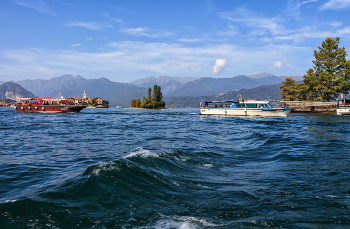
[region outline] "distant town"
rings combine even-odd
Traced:
[[[86,93],[84,89],[83,98],[73,96],[71,97],[66,97],[67,101],[68,100],[74,101],[75,104],[84,105],[89,108],[107,108],[109,107],[109,103],[107,100],[103,100],[99,97],[88,97],[87,98]]]
[[[72,101],[76,104],[79,105],[84,105],[88,108],[109,108],[109,102],[106,100],[102,100],[102,98],[98,97],[91,97],[93,96],[87,97],[85,90],[82,98],[76,96],[66,97],[67,100]],[[15,106],[15,105],[17,101],[12,99],[6,99],[0,101],[0,107],[8,107]]]

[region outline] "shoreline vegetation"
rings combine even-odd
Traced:
[[[152,109],[165,109],[165,102],[161,99],[163,98],[161,90],[161,87],[157,85],[154,85],[153,90],[153,96],[152,93],[152,89],[153,88],[149,87],[147,95],[147,99],[144,95],[141,102],[141,100],[140,98],[134,99],[131,100],[130,108]]]
[[[350,91],[350,61],[346,59],[347,53],[344,47],[340,48],[338,47],[340,37],[334,38],[328,38],[323,41],[320,48],[318,46],[318,51],[314,49],[314,54],[315,60],[312,61],[314,65],[313,68],[310,68],[303,77],[303,82],[298,84],[296,82],[293,78],[287,77],[280,87],[282,96],[281,99],[285,101],[291,101],[328,102],[336,100],[341,96],[341,98]]]

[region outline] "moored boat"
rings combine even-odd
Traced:
[[[18,102],[16,104],[14,109],[19,112],[29,112],[36,113],[34,112],[53,113],[59,113],[76,112],[80,112],[85,106],[76,104],[72,101],[64,99],[41,98],[40,98],[16,98]]]
[[[222,115],[245,116],[287,116],[291,112],[291,108],[275,108],[267,101],[260,101],[250,100],[246,101],[244,100],[234,101],[230,100],[226,101],[206,101],[202,100],[201,104],[200,109],[201,114],[208,115]]]
[[[345,98],[347,99],[339,99],[337,105],[336,111],[337,115],[350,115],[350,98]]]

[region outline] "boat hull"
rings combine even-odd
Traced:
[[[200,111],[202,115],[222,115],[243,116],[282,116],[280,117],[287,116],[291,111],[291,109],[281,108],[266,108],[268,109],[261,108],[263,109],[255,108],[200,108]]]
[[[55,106],[52,105],[48,106],[16,106],[15,109],[17,112],[32,113],[76,113],[81,111],[86,106],[78,105],[69,105],[67,106],[63,105],[59,105]]]
[[[337,115],[350,115],[350,108],[337,108],[336,111]]]

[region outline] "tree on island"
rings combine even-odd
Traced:
[[[296,97],[300,100],[317,101],[328,101],[336,99],[339,97],[340,93],[347,94],[350,89],[350,61],[346,60],[347,53],[344,47],[339,49],[339,37],[335,38],[328,38],[323,41],[321,45],[323,47],[318,47],[318,51],[314,50],[314,54],[315,60],[313,61],[314,65],[313,69],[309,69],[304,77],[303,83],[294,85],[290,80],[286,80],[280,88],[281,88],[282,99],[290,99]],[[286,95],[289,93],[297,93],[293,94]]]
[[[106,100],[102,100],[102,106],[108,108],[109,106],[109,101]]]
[[[280,86],[282,98],[284,101],[294,101],[298,100],[299,94],[299,86],[292,77],[288,77],[281,83],[284,85]]]
[[[139,99],[132,99],[131,102],[130,107],[139,108],[157,109],[166,107],[165,106],[165,102],[162,99],[161,87],[156,85],[154,85],[153,90],[153,96],[152,93],[152,89],[153,88],[149,87],[147,95],[147,99],[145,96],[143,96],[142,101],[138,98]]]

